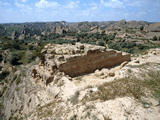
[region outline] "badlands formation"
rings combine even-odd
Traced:
[[[68,44],[60,45],[48,44],[42,51],[43,56],[40,63],[36,65],[31,65],[25,66],[30,69],[25,72],[25,76],[17,87],[16,84],[12,85],[5,98],[4,113],[7,119],[11,118],[29,120],[160,120],[160,114],[159,101],[150,95],[152,94],[146,86],[142,91],[143,86],[142,84],[152,71],[154,73],[160,73],[160,49],[153,49],[148,51],[142,55],[132,55],[113,50],[107,49],[104,47],[78,43],[75,45],[66,45]],[[20,71],[16,71],[17,77],[20,73]]]

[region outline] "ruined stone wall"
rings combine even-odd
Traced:
[[[118,52],[113,50],[102,51],[104,52],[97,50],[89,50],[86,55],[74,57],[70,59],[66,62],[64,63],[59,66],[59,70],[62,72],[64,72],[72,77],[74,77],[85,74],[93,72],[97,69],[108,68],[118,65],[125,61],[130,61],[130,54],[128,54],[122,55],[122,52]]]

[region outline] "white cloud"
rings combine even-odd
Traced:
[[[132,1],[128,0],[123,0],[126,6],[134,7],[138,7],[144,4],[146,2],[143,0],[136,0]]]
[[[20,0],[24,3],[28,0]]]
[[[100,0],[101,4],[102,4],[107,7],[114,8],[123,8],[124,7],[123,2],[122,2],[119,0],[110,0],[108,1]]]
[[[72,8],[71,9],[79,7],[79,3],[81,2],[78,1],[74,2],[72,1],[64,7],[68,8]]]
[[[20,7],[21,8],[25,7],[25,5],[17,2],[15,3],[16,7]]]
[[[50,7],[54,8],[57,8],[59,5],[59,3],[54,1],[53,2],[49,2],[46,0],[40,0],[39,2],[35,3],[35,6],[38,8],[52,8]]]
[[[0,6],[9,6],[11,4],[8,2],[0,1]]]
[[[96,3],[92,3],[90,4],[91,8],[90,9],[94,10],[98,9],[98,5]]]
[[[16,7],[21,8],[19,9],[30,10],[33,8],[25,4],[17,2],[15,2]]]

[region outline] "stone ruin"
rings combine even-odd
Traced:
[[[126,61],[130,61],[131,59],[130,54],[126,53],[122,53],[122,52],[110,49],[107,49],[104,47],[94,45],[84,44],[77,43],[76,45],[70,45],[66,44],[60,45],[50,44],[46,45],[44,50],[41,52],[45,52],[46,53],[45,56],[45,66],[52,67],[51,69],[55,72],[57,70],[61,72],[63,72],[71,77],[75,77],[86,74],[91,73],[98,69],[106,68],[110,68],[114,66],[118,65]]]

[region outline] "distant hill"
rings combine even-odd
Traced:
[[[146,26],[150,25],[152,26],[149,22],[139,21],[140,22],[134,21],[127,21],[123,20],[121,21],[117,21],[99,22],[81,22],[71,23],[63,21],[59,22],[43,22],[27,23],[23,23],[17,24],[19,23],[5,24],[1,24],[0,27],[0,35],[5,35],[9,36],[10,35],[14,32],[16,32],[19,34],[26,33],[24,34],[29,34],[30,36],[37,35],[41,35],[42,32],[53,33],[60,33],[60,34],[64,32],[64,31],[81,32],[90,32],[90,30],[91,28],[96,26],[97,27],[101,30],[112,30],[120,28],[123,29],[127,28],[131,28],[133,29],[138,28],[141,26]],[[155,26],[158,25],[157,23]]]

